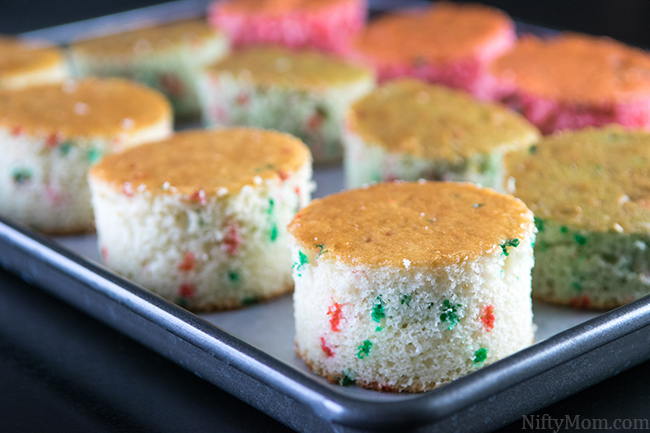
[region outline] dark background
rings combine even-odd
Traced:
[[[161,357],[5,272],[0,267],[0,432],[288,432],[287,428]],[[482,2],[501,8],[519,20],[548,27],[610,36],[631,44],[650,48],[650,0],[495,0]],[[541,411],[536,415],[549,414],[555,418],[578,414],[586,418],[650,418],[650,361]],[[67,0],[47,1],[25,0],[0,0],[0,33],[17,33],[80,20],[159,3],[153,0]],[[516,421],[501,432],[521,431],[523,422]]]
[[[501,8],[515,18],[531,24],[536,24],[553,28],[585,32],[597,35],[606,35],[631,44],[650,47],[650,1],[645,0],[487,0],[480,2]],[[153,0],[0,0],[0,33],[14,33],[42,28],[150,5],[163,2]]]

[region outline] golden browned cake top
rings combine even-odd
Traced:
[[[208,39],[220,35],[219,31],[209,26],[205,20],[195,19],[136,30],[78,42],[71,46],[74,52],[92,55],[132,56],[143,55],[173,49],[181,45],[200,47]]]
[[[355,3],[359,0],[226,0],[218,3],[218,8],[225,13],[245,13],[271,15],[278,14],[278,15],[296,11],[310,11],[310,10],[326,8],[336,5],[350,3]]]
[[[349,113],[350,129],[360,135],[365,142],[382,147],[392,153],[404,153],[424,158],[454,160],[467,158],[479,154],[486,154],[498,149],[504,150],[527,147],[539,138],[538,130],[521,116],[499,105],[479,102],[464,93],[412,79],[391,81],[355,103]]]
[[[478,55],[496,39],[505,33],[514,33],[513,24],[506,14],[496,9],[476,4],[465,5],[442,2],[432,8],[408,13],[388,14],[370,23],[354,43],[357,50],[363,55],[381,63],[409,65],[428,61],[437,62],[445,62],[459,59],[472,58]]]
[[[465,260],[472,260],[486,254],[502,251],[501,245],[510,245],[524,240],[533,228],[533,216],[523,203],[515,198],[470,184],[447,182],[421,182],[414,183],[385,183],[365,188],[346,191],[316,200],[299,212],[289,226],[290,231],[301,247],[311,254],[316,253],[325,260],[331,258],[348,265],[408,267],[413,266],[445,266]]]
[[[129,192],[129,188],[138,189],[143,183],[151,194],[183,194],[194,196],[198,202],[204,197],[219,196],[237,192],[247,185],[254,186],[274,178],[283,180],[295,173],[311,158],[308,148],[299,140],[290,135],[268,130],[248,128],[226,128],[210,130],[197,130],[178,133],[166,140],[147,144],[133,148],[121,153],[107,156],[91,170],[91,177],[109,183],[115,188]]]
[[[43,69],[47,69],[62,63],[63,59],[62,52],[58,47],[40,48],[35,44],[19,40],[15,38],[0,36],[0,79],[38,71]]]
[[[534,153],[518,152],[508,155],[506,159],[508,175],[514,178],[514,194],[525,202],[537,217],[578,229],[599,232],[613,231],[629,233],[650,233],[650,133],[638,131],[626,131],[616,126],[603,129],[588,129],[544,138],[534,149]]]
[[[600,38],[576,34],[566,34],[555,38],[544,40],[533,37],[522,38],[513,50],[496,60],[491,66],[491,72],[504,82],[512,84],[533,95],[561,101],[567,101],[601,103],[647,98],[650,91],[650,55],[643,51],[606,38]]]
[[[266,85],[324,89],[331,86],[352,84],[360,80],[368,80],[373,78],[373,72],[365,67],[339,59],[335,57],[314,51],[298,51],[277,47],[265,46],[242,49],[234,52],[211,66],[210,70],[216,73],[227,71],[240,78],[246,78],[257,84]]]
[[[164,96],[158,92],[136,83],[122,79],[85,79],[77,81],[70,80],[60,84],[32,87],[15,91],[0,91],[0,126],[38,134],[57,134],[61,139],[77,137],[113,137],[119,134],[128,135],[171,118],[171,108]]]

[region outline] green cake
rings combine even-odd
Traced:
[[[590,129],[548,137],[528,152],[513,153],[506,158],[508,173],[508,190],[524,201],[535,214],[538,232],[535,250],[536,265],[533,270],[533,296],[542,300],[579,308],[611,308],[631,302],[650,293],[650,159],[650,132],[627,131],[618,127],[609,127],[604,129]]]

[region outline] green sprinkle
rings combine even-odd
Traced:
[[[578,291],[581,291],[582,289],[582,287],[580,283],[576,281],[575,281],[571,284],[573,288],[574,289]]]
[[[373,321],[380,323],[381,319],[385,317],[384,307],[384,303],[380,295],[377,299],[378,303],[373,307],[371,316]]]
[[[568,232],[568,228],[565,226],[561,226],[560,228],[560,232],[562,233],[566,233]]]
[[[475,208],[479,208],[485,206],[485,204],[483,203],[477,203],[472,206]]]
[[[585,244],[587,240],[585,237],[579,234],[575,234],[574,237],[575,241],[580,245],[585,245]]]
[[[474,364],[478,364],[484,362],[487,358],[488,349],[486,348],[481,348],[475,352],[473,360]]]
[[[354,375],[351,371],[352,370],[347,370],[342,372],[340,376],[338,377],[338,381],[341,386],[345,386],[350,384],[354,384],[355,380],[353,379]]]
[[[378,332],[383,330],[384,328],[382,326],[378,326],[375,328],[375,332]]]
[[[268,164],[263,167],[259,167],[255,169],[256,174],[257,173],[268,170],[274,170],[275,168],[276,167],[272,164]]]
[[[369,355],[370,350],[372,346],[373,345],[371,341],[367,340],[365,340],[362,345],[358,347],[358,351],[359,349],[358,355],[357,355],[359,359],[363,359]]]
[[[67,156],[69,153],[72,147],[72,141],[68,140],[69,141],[64,141],[64,142],[60,144],[59,149],[61,155],[63,156]]]
[[[307,256],[301,251],[299,251],[299,262],[293,264],[292,268],[294,268],[298,271],[299,271],[305,266],[303,265],[309,264],[309,261]],[[301,275],[299,272],[298,274],[299,278]]]
[[[299,254],[300,266],[303,266],[310,263],[309,262],[308,257],[301,251],[299,251]]]
[[[277,224],[273,223],[272,226],[270,234],[270,238],[271,242],[273,242],[277,239],[278,235],[278,229]]]
[[[459,322],[458,312],[462,305],[460,304],[452,304],[449,300],[445,300],[442,305],[440,309],[441,313],[440,318],[441,322],[448,322],[447,330],[452,330]]]
[[[246,297],[242,299],[242,305],[246,306],[250,306],[258,303],[260,301],[255,297]]]
[[[239,282],[240,278],[240,276],[237,272],[233,271],[229,271],[228,274],[229,280],[234,283],[235,283]]]
[[[315,248],[319,248],[320,249],[316,257],[316,259],[318,259],[324,254],[328,252],[329,251],[324,249],[324,245],[320,244],[319,245],[315,245]]]
[[[500,245],[505,256],[508,256],[509,254],[507,250],[507,247],[511,246],[513,247],[517,247],[520,243],[518,239],[514,238],[516,239],[510,239],[505,241],[505,243]]]
[[[411,296],[409,295],[403,295],[401,301],[400,301],[402,305],[405,304],[408,306],[410,306]]]
[[[274,201],[275,200],[271,199],[269,201],[269,207],[267,211],[267,214],[270,215],[273,213],[274,205]]]
[[[316,113],[323,119],[327,119],[328,117],[328,113],[327,109],[319,105],[319,106],[316,107]]]
[[[20,168],[12,170],[12,175],[14,183],[21,185],[26,183],[31,180],[32,176],[32,174],[31,170],[24,168]]]
[[[544,220],[540,218],[536,217],[534,217],[534,222],[536,229],[537,227],[538,232],[543,232],[544,230]]]
[[[184,308],[188,307],[187,306],[187,303],[185,299],[181,297],[178,297],[175,302],[178,305]]]
[[[536,154],[538,149],[536,145],[534,145],[529,148],[529,154]]]
[[[435,224],[435,221],[431,219],[427,219],[427,221],[433,224],[434,222]]]
[[[427,308],[429,311],[434,305],[434,303],[429,303],[428,307]]]
[[[93,164],[97,162],[101,159],[102,155],[100,151],[98,149],[94,148],[88,151],[87,152],[87,158],[90,163]]]

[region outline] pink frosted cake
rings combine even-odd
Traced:
[[[353,43],[355,55],[376,67],[380,81],[403,76],[410,76],[460,89],[466,90],[483,99],[490,93],[484,78],[487,63],[513,46],[516,39],[513,23],[506,14],[498,10],[479,5],[459,5],[448,3],[441,3],[430,9],[413,11],[406,13],[387,15],[371,23],[367,28]]]
[[[496,82],[494,98],[504,100],[520,111],[545,134],[564,129],[573,129],[617,123],[627,127],[650,127],[650,56],[643,51],[606,38],[599,38],[576,34],[566,34],[546,41],[531,36],[521,40],[513,50],[496,60],[490,67],[490,73]]]
[[[361,30],[365,22],[367,7],[365,0],[225,0],[214,3],[209,13],[209,22],[216,26],[227,31],[230,35],[235,46],[259,43],[277,43],[292,47],[309,47],[332,52],[342,53],[347,51],[350,39]]]

